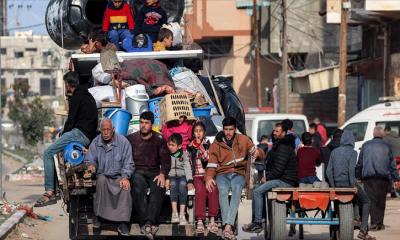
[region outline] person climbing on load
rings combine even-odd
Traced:
[[[110,0],[105,11],[103,20],[103,24],[102,29],[104,33],[106,33],[111,43],[112,43],[118,48],[116,49],[121,49],[119,42],[121,42],[126,38],[131,36],[131,31],[134,31],[135,24],[131,7],[125,0]]]
[[[64,79],[66,92],[69,97],[69,109],[67,121],[65,123],[61,137],[46,149],[43,155],[44,165],[45,185],[45,192],[41,198],[34,204],[34,207],[41,207],[57,203],[56,190],[57,179],[54,160],[53,156],[62,151],[70,143],[76,141],[85,146],[89,145],[92,139],[95,139],[98,121],[98,116],[96,102],[85,86],[79,85],[79,75],[75,72],[69,72],[64,75]]]

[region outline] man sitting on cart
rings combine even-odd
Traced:
[[[265,154],[263,150],[254,146],[252,142],[247,136],[236,133],[237,126],[235,118],[228,117],[223,120],[223,131],[218,133],[209,150],[209,158],[206,175],[206,187],[209,192],[215,191],[215,185],[217,185],[219,192],[219,199],[223,224],[224,225],[223,234],[224,239],[232,240],[236,238],[234,232],[235,221],[241,197],[242,191],[245,185],[245,178],[246,174],[247,158],[249,154],[254,158],[260,157],[262,159],[264,158]],[[229,203],[229,191],[233,192]]]
[[[75,72],[68,72],[63,76],[66,88],[66,92],[69,97],[69,111],[67,120],[65,123],[61,137],[46,149],[43,155],[44,164],[45,186],[45,192],[41,198],[35,203],[34,207],[41,207],[57,203],[56,190],[56,180],[57,182],[54,159],[53,156],[62,151],[70,143],[76,141],[85,146],[89,145],[90,141],[96,136],[98,117],[96,102],[85,86],[79,85],[79,75]]]
[[[89,164],[88,169],[92,172],[96,172],[96,191],[94,199],[94,212],[96,217],[93,224],[94,228],[101,228],[101,219],[105,219],[110,221],[119,222],[118,232],[124,236],[129,236],[129,222],[131,217],[132,205],[132,198],[130,188],[130,179],[134,171],[134,165],[132,157],[132,149],[128,140],[123,136],[116,134],[111,119],[102,119],[100,126],[101,134],[94,139],[89,148],[88,153],[85,157],[85,161]]]
[[[273,188],[284,187],[293,187],[297,185],[297,161],[295,151],[295,136],[291,134],[287,134],[287,126],[280,123],[276,123],[274,131],[274,136],[276,140],[272,148],[267,157],[266,173],[262,180],[263,184],[260,185],[253,190],[253,197],[252,208],[254,219],[250,224],[245,225],[242,229],[246,232],[260,233],[263,229],[262,224],[262,216],[264,197],[265,193],[272,190]]]

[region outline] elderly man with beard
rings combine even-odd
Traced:
[[[155,234],[158,230],[157,225],[163,200],[165,193],[165,178],[169,173],[171,165],[171,160],[167,146],[161,135],[151,129],[154,122],[154,116],[152,112],[146,111],[141,114],[139,119],[140,123],[140,129],[138,132],[131,134],[127,137],[132,146],[133,158],[136,168],[135,172],[132,179],[132,194],[134,202],[134,206],[139,218],[139,223],[143,234],[149,239],[153,239]],[[149,198],[146,198],[148,188],[150,188],[150,193]]]
[[[124,236],[129,236],[129,229],[128,222],[130,221],[132,205],[132,199],[130,191],[130,179],[134,171],[134,164],[132,160],[132,149],[127,139],[123,136],[115,134],[111,119],[102,119],[100,126],[101,134],[94,139],[89,148],[88,153],[85,157],[85,161],[89,164],[88,169],[93,172],[96,172],[97,179],[96,182],[96,191],[94,199],[94,212],[96,216],[93,226],[95,228],[100,228],[101,224],[100,219],[105,219],[110,221],[119,222],[118,232]]]

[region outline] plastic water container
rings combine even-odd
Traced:
[[[141,84],[137,84],[126,88],[125,91],[126,99],[125,97],[126,104],[126,108],[133,116],[137,116],[141,114],[143,112],[148,110],[148,103],[149,97],[147,93],[146,94],[145,86]]]
[[[215,107],[212,105],[207,106],[202,108],[195,108],[191,109],[193,110],[194,117],[197,118],[201,116],[210,116],[211,110]]]
[[[104,117],[109,118],[111,119],[116,133],[122,135],[126,136],[128,132],[129,124],[130,119],[131,121],[132,115],[130,112],[123,109],[110,109],[105,111],[104,116]]]
[[[129,123],[128,134],[128,135],[136,132],[140,130],[140,125],[139,127],[140,119],[139,121],[140,116],[133,116]]]
[[[149,105],[149,109],[154,115],[154,122],[153,126],[157,126],[160,127],[160,102],[163,98],[164,97],[159,97],[157,98],[151,99],[148,101]]]
[[[84,147],[81,143],[77,142],[70,142],[64,149],[64,160],[72,165],[78,165],[82,163],[84,159],[83,151]]]

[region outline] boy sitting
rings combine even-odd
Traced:
[[[119,41],[123,41],[126,37],[131,36],[131,32],[134,28],[135,24],[133,19],[133,15],[132,10],[128,3],[124,0],[110,0],[105,11],[102,30],[106,33],[111,43],[113,43],[119,50],[120,48]]]
[[[173,39],[173,35],[172,31],[168,29],[163,27],[164,28],[161,28],[158,36],[158,40],[157,42],[153,44],[153,50],[156,51],[164,51],[172,47]]]

